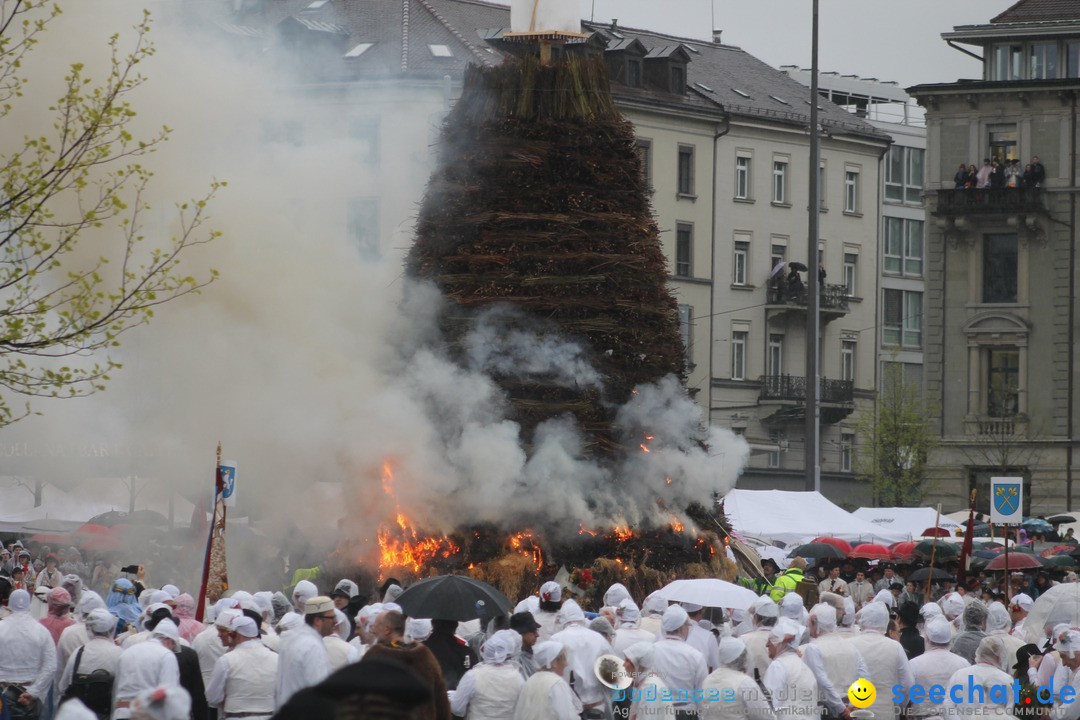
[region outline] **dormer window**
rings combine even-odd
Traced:
[[[626,76],[627,80],[627,85],[631,87],[638,88],[642,87],[642,67],[641,60],[636,58],[627,59],[627,72]]]
[[[677,94],[685,94],[686,88],[686,68],[684,64],[672,63],[670,70],[670,92]]]

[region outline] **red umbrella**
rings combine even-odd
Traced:
[[[1077,549],[1078,545],[1060,544],[1052,547],[1040,553],[1042,557],[1049,557],[1060,554],[1067,554]]]
[[[845,555],[849,555],[852,550],[852,546],[847,541],[833,537],[818,537],[811,541],[813,543],[822,543],[834,546],[842,551]]]
[[[951,537],[951,533],[946,529],[938,527],[933,527],[925,529],[922,533],[922,536],[927,537]]]
[[[101,525],[86,523],[75,530],[72,534],[72,539],[76,541],[85,541],[92,538],[103,536],[111,536],[113,532],[111,528]]]
[[[850,554],[850,558],[861,558],[871,560],[887,560],[893,557],[888,548],[880,545],[867,543],[861,544],[855,547]]]
[[[891,546],[891,552],[893,557],[898,559],[903,558],[909,558],[913,556],[914,549],[918,543],[911,541],[906,542],[900,542]]]
[[[1044,566],[1035,555],[1027,553],[1011,552],[1008,556],[1008,566],[1010,570],[1015,570],[1035,568],[1040,568]],[[1006,555],[1001,553],[987,564],[985,570],[1004,570],[1006,566]]]

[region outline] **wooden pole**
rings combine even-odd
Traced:
[[[930,561],[930,572],[927,579],[925,589],[924,598],[929,602],[934,562],[936,556],[937,534],[937,528],[940,522],[941,504],[939,503],[936,508],[936,516],[934,530],[934,536]]]
[[[1009,524],[1004,524],[1004,541],[1005,547],[1004,551],[1005,557],[1005,567],[1004,571],[1005,577],[1005,593],[1007,599],[1011,597],[1011,579],[1009,573]]]

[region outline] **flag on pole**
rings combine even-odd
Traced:
[[[236,493],[237,465],[236,461],[230,460],[220,464],[223,482],[223,496],[226,507],[234,507],[236,503]]]
[[[966,573],[968,569],[968,564],[973,548],[973,532],[976,491],[972,489],[970,495],[969,517],[960,556],[960,564],[957,575],[957,584],[962,587],[966,581]]]
[[[226,483],[224,469],[221,459],[221,447],[219,442],[217,450],[217,460],[215,472],[213,515],[210,525],[203,566],[202,583],[196,609],[196,619],[202,622],[207,602],[214,603],[228,591],[228,583],[225,540],[226,518]]]

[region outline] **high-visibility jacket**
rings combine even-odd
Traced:
[[[799,582],[801,582],[804,578],[803,570],[799,568],[789,568],[776,578],[773,589],[770,593],[770,598],[775,602],[779,603],[786,593],[795,591]]]

